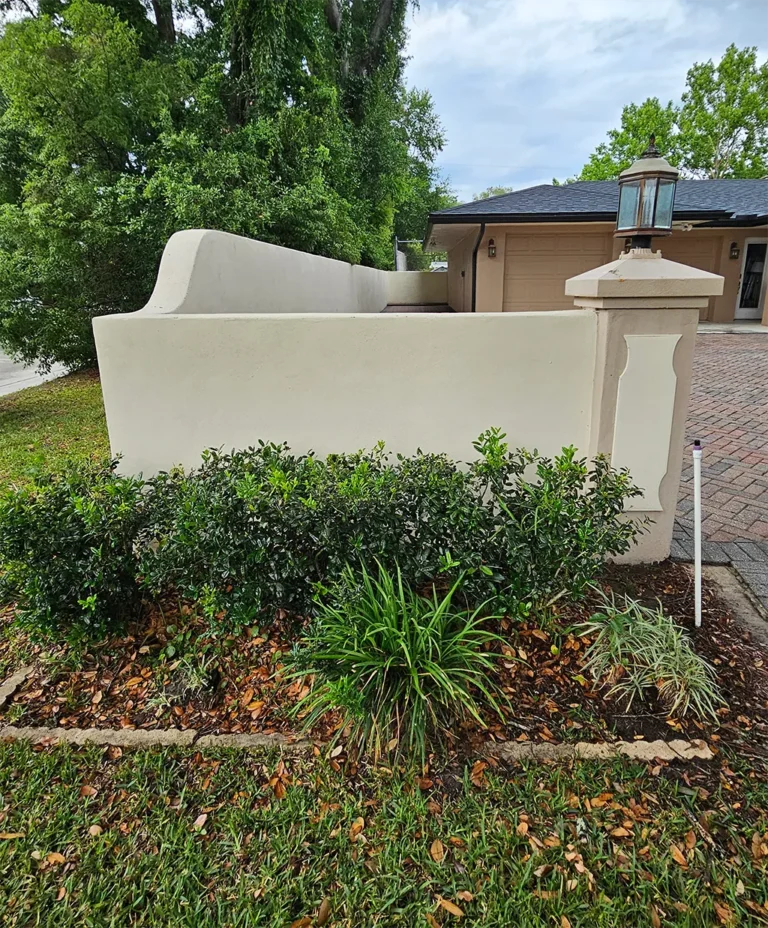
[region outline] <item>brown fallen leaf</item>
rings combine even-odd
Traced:
[[[103,829],[99,824],[94,824],[89,827],[88,831],[91,836],[96,837],[103,833]]]
[[[63,865],[66,861],[65,857],[61,853],[53,852],[46,855],[46,861],[51,865]]]
[[[365,819],[359,816],[353,823],[350,828],[349,835],[351,841],[353,842],[357,841],[359,836],[365,827]]]
[[[98,791],[96,788],[88,784],[84,784],[80,790],[80,797],[91,797],[97,795]]]
[[[304,916],[292,922],[290,928],[308,928],[312,923],[312,918],[308,916]]]
[[[631,834],[626,828],[622,827],[616,827],[610,832],[611,836],[616,837],[627,837]]]
[[[484,784],[484,772],[487,768],[488,764],[478,759],[473,765],[470,775],[470,780],[476,787],[481,788]]]
[[[208,816],[206,813],[201,813],[195,820],[192,827],[196,830],[201,830],[205,826]]]
[[[686,848],[690,850],[694,848],[696,844],[696,835],[692,828],[685,836],[685,842]]]
[[[522,837],[526,836],[529,830],[529,826],[527,822],[523,821],[518,824],[516,830],[517,834]]]
[[[67,894],[67,890],[64,886],[60,886],[57,894],[56,901],[60,901],[65,898]]]
[[[0,832],[0,840],[10,840],[24,837],[26,833],[16,832]]]
[[[568,918],[564,915],[562,915],[561,918],[561,928],[571,928],[571,924]]]
[[[435,919],[433,915],[429,913],[426,913],[426,920],[429,928],[440,928],[439,922]]]
[[[315,920],[315,925],[320,927],[326,925],[330,918],[331,912],[331,908],[329,899],[325,898],[322,901]]]
[[[438,905],[457,918],[462,918],[464,914],[463,910],[457,905],[450,901],[438,896],[437,899]]]
[[[430,849],[430,855],[436,863],[441,863],[445,856],[445,849],[440,839],[435,839],[432,843]]]
[[[277,778],[274,783],[273,788],[273,792],[276,799],[280,800],[284,799],[287,793],[286,787],[281,779]]]
[[[652,928],[661,928],[661,919],[659,915],[658,911],[655,906],[651,904],[650,907],[650,911]]]
[[[472,893],[466,890],[462,890],[457,893],[457,898],[461,900],[461,901],[470,902],[475,898]]]
[[[714,900],[714,906],[716,914],[720,922],[724,925],[730,925],[734,923],[734,914],[730,908],[724,903],[719,903]]]
[[[675,861],[681,868],[687,869],[687,862],[683,853],[676,844],[672,843],[670,846],[670,851],[671,855]]]

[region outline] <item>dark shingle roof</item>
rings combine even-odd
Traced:
[[[486,221],[528,221],[560,219],[567,221],[614,219],[618,204],[618,185],[616,181],[584,181],[559,186],[541,185],[453,207],[431,214],[431,223]],[[768,216],[768,180],[723,179],[719,180],[680,180],[677,185],[674,213],[675,219],[696,219],[715,221],[719,223],[765,221]]]

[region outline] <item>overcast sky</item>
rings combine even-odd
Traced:
[[[410,18],[408,83],[431,91],[448,139],[439,164],[462,202],[492,184],[512,185],[517,189],[575,175],[608,129],[618,125],[623,105],[657,95],[664,102],[679,99],[688,69],[693,62],[718,59],[732,41],[740,47],[757,44],[761,62],[768,56],[768,0],[423,0]]]

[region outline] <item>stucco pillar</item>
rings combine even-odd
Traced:
[[[689,404],[695,339],[700,310],[708,305],[708,298],[723,293],[723,277],[665,259],[658,253],[643,248],[621,256],[615,261],[567,280],[565,294],[573,296],[575,306],[596,311],[596,351],[588,456],[606,454],[614,467],[627,467],[644,496],[627,503],[628,518],[638,519],[648,516],[654,521],[625,560],[640,562],[661,560],[669,556],[682,463],[685,423]]]

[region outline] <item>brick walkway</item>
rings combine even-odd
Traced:
[[[702,554],[705,562],[732,565],[768,609],[768,334],[700,334],[697,340],[693,386],[686,438],[689,446],[698,437],[704,446],[702,478]],[[688,446],[684,463],[672,553],[674,557],[690,559],[693,552],[692,529],[693,495],[692,465]]]

